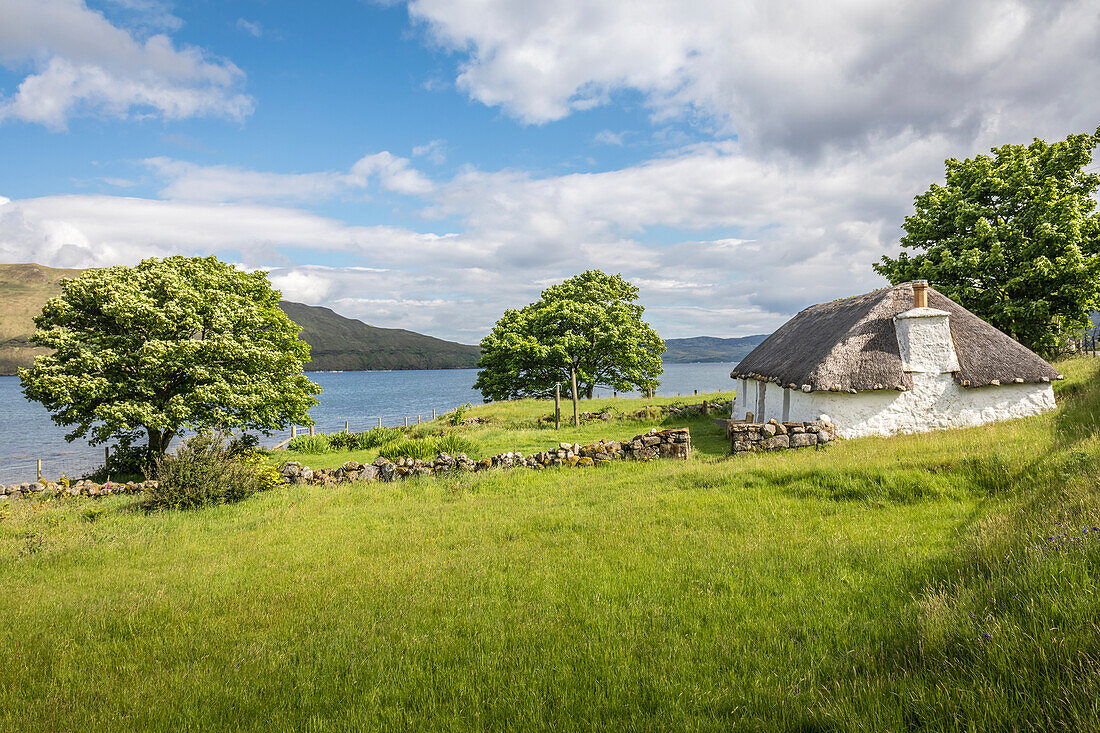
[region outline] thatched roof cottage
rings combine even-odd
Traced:
[[[809,307],[795,316],[744,358],[730,376],[738,381],[732,419],[745,419],[750,412],[754,421],[805,421],[825,417],[833,422],[840,437],[887,435],[975,425],[1041,413],[1056,407],[1051,381],[1063,378],[1050,364],[1019,343],[920,280]]]

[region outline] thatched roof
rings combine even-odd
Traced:
[[[853,391],[912,388],[912,377],[904,372],[893,317],[914,307],[912,284],[903,284],[807,308],[791,319],[740,361],[730,377],[757,378],[798,389]],[[928,306],[951,313],[949,324],[961,370],[954,376],[966,388],[1018,382],[1036,383],[1062,378],[1044,359],[945,296],[928,287]]]

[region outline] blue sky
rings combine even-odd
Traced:
[[[639,285],[649,319],[665,337],[766,333],[805,305],[880,286],[869,264],[894,251],[913,197],[942,175],[943,159],[982,153],[992,145],[1093,130],[1100,121],[1098,95],[1080,95],[1100,82],[1099,14],[1086,2],[904,2],[888,11],[871,2],[769,4],[764,2],[562,0],[551,5],[518,0],[415,0],[409,3],[120,0],[0,0],[0,261],[83,267],[135,262],[145,256],[212,253],[247,267],[265,268],[288,298],[326,306],[377,325],[404,327],[473,343],[505,309],[531,301],[544,286],[591,267],[622,273]]]

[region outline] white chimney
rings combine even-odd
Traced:
[[[918,372],[938,374],[948,372],[958,372],[960,368],[952,338],[949,323],[950,313],[927,306],[927,281],[920,280],[913,283],[914,307],[894,317],[895,328],[904,370],[908,372]]]

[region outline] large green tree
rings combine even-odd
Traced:
[[[662,370],[661,355],[665,350],[664,342],[642,318],[644,308],[635,302],[640,291],[619,275],[608,275],[598,270],[590,270],[543,291],[539,300],[520,309],[509,309],[481,343],[480,371],[475,385],[489,401],[546,396],[553,391],[555,384],[561,384],[574,400],[580,395],[591,396],[596,385],[622,391],[655,389]]]
[[[1086,171],[1100,138],[1100,128],[1093,134],[1070,135],[1065,141],[1049,143],[1036,139],[1029,145],[1008,145],[992,149],[992,156],[981,155],[965,160],[946,160],[946,185],[935,184],[915,198],[916,212],[905,219],[901,246],[920,252],[912,257],[903,251],[896,259],[885,257],[873,267],[893,283],[925,278],[937,289],[1034,350],[1049,354],[1055,352],[1065,337],[1087,326],[1090,311],[1100,303],[1100,219],[1093,196],[1100,182],[1100,175]]]
[[[19,372],[25,396],[44,404],[57,424],[73,428],[66,439],[85,437],[94,445],[114,440],[127,447],[145,438],[151,454],[165,453],[174,436],[184,429],[256,429],[266,432],[296,424],[310,424],[309,411],[321,389],[304,375],[303,366],[309,359],[309,346],[298,338],[299,329],[278,307],[279,293],[273,290],[264,272],[245,273],[214,258],[175,257],[145,260],[135,267],[114,267],[87,271],[77,278],[61,281],[62,294],[50,300],[35,321],[38,330],[31,340],[54,350]]]

